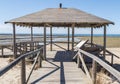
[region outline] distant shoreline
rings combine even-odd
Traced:
[[[105,36],[110,37],[120,37],[120,34],[108,34]],[[91,36],[91,34],[76,34],[73,36]],[[69,36],[66,34],[53,34],[53,36]],[[30,34],[15,34],[18,36],[30,36]],[[103,36],[103,34],[93,34],[94,36],[99,37]],[[6,34],[0,34],[0,36],[4,36],[9,35],[11,36],[13,34],[8,34],[10,33]],[[43,36],[43,34],[34,34],[34,36]],[[46,35],[49,36],[49,34]],[[70,36],[72,36],[71,33]]]

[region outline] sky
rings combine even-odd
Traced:
[[[3,33],[12,33],[12,25],[10,24],[4,24],[4,22],[12,19],[26,15],[32,13],[43,10],[43,9],[50,8],[57,8],[59,7],[59,3],[62,3],[63,5],[63,7],[72,8],[76,8],[89,13],[95,15],[109,20],[114,22],[116,24],[114,25],[109,25],[107,28],[107,34],[120,34],[120,0],[0,0],[0,34]],[[16,33],[25,33],[29,34],[30,33],[30,29],[29,28],[17,27]],[[83,29],[75,29],[75,33],[78,34],[90,34],[90,29],[85,29],[81,28]],[[58,29],[56,28],[52,31],[55,33],[67,33],[67,27],[65,30],[64,28]],[[40,34],[43,33],[43,28],[34,28],[34,33]],[[94,29],[94,34],[103,34],[103,30],[102,28],[100,29]],[[49,33],[49,29],[47,29],[47,33]]]

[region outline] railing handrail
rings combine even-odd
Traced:
[[[120,72],[115,69],[106,63],[98,57],[92,54],[80,49],[78,49],[78,53],[81,53],[91,58],[97,62],[98,63],[109,72],[115,77],[117,78],[120,83]]]
[[[0,70],[0,76],[1,76],[11,69],[12,68],[17,64],[23,59],[31,55],[32,54],[36,54],[37,52],[41,52],[39,51],[44,47],[40,47],[42,48],[37,49],[34,51],[29,52],[20,56],[13,61],[8,65]]]
[[[111,52],[107,49],[106,48],[106,52],[120,59],[120,57],[119,57],[112,52]],[[98,47],[103,49],[103,46],[102,45],[94,44],[92,44]]]

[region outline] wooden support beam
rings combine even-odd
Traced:
[[[16,32],[15,23],[13,23],[13,52],[14,58],[17,58],[17,54],[16,43]]]
[[[33,27],[31,27],[31,41],[33,41]]]
[[[38,67],[41,68],[42,66],[42,61],[43,53],[43,49],[41,49],[40,52],[40,54],[38,58]]]
[[[44,60],[46,60],[46,25],[44,25]]]
[[[4,58],[4,48],[5,47],[1,46],[1,53]]]
[[[74,23],[72,26],[72,51],[74,51]]]
[[[25,58],[23,58],[21,62],[21,84],[26,84],[26,67],[25,62]]]
[[[106,47],[106,26],[104,26],[104,42],[103,46],[104,44],[103,51],[103,55],[105,59]]]
[[[96,78],[97,68],[97,64],[95,60],[93,60],[92,69],[92,78],[93,84],[96,84]]]
[[[34,44],[32,43],[33,41],[33,27],[31,27],[31,38],[30,49],[31,51],[34,50],[34,46],[33,48]]]
[[[70,41],[70,28],[68,26],[68,52],[70,49],[70,45],[69,47]]]
[[[112,60],[114,60],[113,55],[112,53],[111,60],[111,64],[112,66],[114,61]]]
[[[50,28],[50,49],[52,52],[52,25]]]
[[[93,28],[91,28],[91,46],[92,48],[93,40]]]
[[[21,84],[26,84],[26,70],[25,57],[21,60]],[[26,44],[27,43],[23,44],[23,52],[21,53],[25,54],[27,50],[26,45]]]

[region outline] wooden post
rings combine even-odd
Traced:
[[[21,61],[21,82],[22,84],[26,84],[26,68],[25,59],[24,57]],[[24,44],[23,45],[23,54],[26,53],[27,50],[26,45],[28,43]]]
[[[33,27],[31,27],[31,40],[30,47],[30,51],[34,50],[34,46],[33,48],[34,44],[32,43],[33,41]]]
[[[33,41],[33,27],[31,27],[31,41]]]
[[[46,25],[44,25],[44,58],[46,61]]]
[[[21,62],[21,84],[26,84],[26,69],[25,62],[25,58],[23,58]]]
[[[52,27],[50,27],[50,49],[52,52]]]
[[[106,26],[104,26],[104,45],[103,54],[105,60],[105,56],[106,46]]]
[[[38,59],[38,66],[39,68],[42,67],[42,61],[43,53],[43,49],[40,50],[40,55]]]
[[[93,28],[91,28],[91,46],[92,48],[93,40]]]
[[[22,46],[20,41],[20,56],[22,53]]]
[[[113,55],[112,53],[111,60],[111,65],[113,65]]]
[[[14,58],[17,58],[17,54],[16,43],[16,32],[15,27],[15,23],[13,23],[13,52]]]
[[[28,50],[27,45],[27,41],[25,44],[25,52],[26,54]]]
[[[2,57],[4,57],[4,47],[2,45],[1,48]]]
[[[74,51],[74,23],[72,26],[72,51]]]
[[[77,56],[77,60],[78,68],[80,68],[80,60],[79,56]]]
[[[93,60],[92,69],[92,78],[93,84],[96,84],[96,76],[97,68],[97,64],[95,60]]]
[[[69,48],[70,40],[70,30],[68,26],[68,50],[69,52]]]

